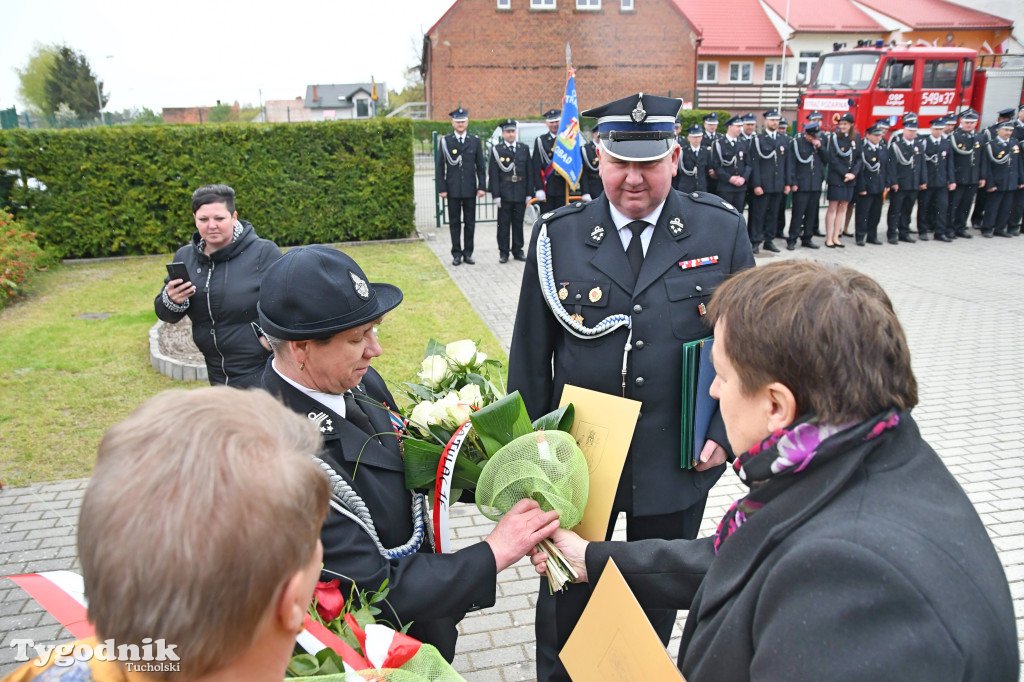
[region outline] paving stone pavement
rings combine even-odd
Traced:
[[[1013,594],[1019,638],[1024,631],[1024,465],[1020,457],[1024,438],[1024,367],[1019,350],[1024,328],[1024,239],[974,239],[965,241],[856,247],[849,238],[845,249],[800,250],[758,257],[759,264],[774,258],[810,258],[849,265],[879,280],[891,297],[908,336],[921,400],[914,413],[923,433],[966,490],[983,519],[1002,560]],[[468,681],[534,680],[534,608],[539,582],[529,563],[524,559],[500,575],[495,607],[468,615],[463,621],[454,666]],[[78,508],[87,482],[86,478],[0,490],[0,576],[57,569],[79,570],[74,544]],[[434,228],[430,177],[425,167],[417,173],[417,219],[420,234],[503,346],[509,347],[523,269],[522,263],[498,264],[495,223],[478,223],[473,266],[452,267],[447,227]],[[16,667],[11,639],[24,637],[51,644],[73,638],[9,579],[0,579],[0,676]],[[459,505],[453,512],[452,525],[456,550],[483,539],[493,526],[471,506]],[[724,511],[744,490],[729,472],[711,492],[701,533],[710,534]],[[685,613],[680,615],[669,649],[674,659]]]

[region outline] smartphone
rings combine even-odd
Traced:
[[[191,283],[190,276],[186,264],[183,262],[172,262],[165,265],[170,279],[170,280],[179,279],[183,280],[184,283]]]

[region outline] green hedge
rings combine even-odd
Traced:
[[[202,184],[225,183],[236,189],[238,216],[253,223],[259,235],[284,245],[407,237],[414,228],[412,129],[409,120],[376,120],[280,124],[238,124],[187,126],[124,127],[52,131],[7,130],[0,133],[0,168],[20,170],[22,176],[43,182],[45,190],[14,187],[11,200],[26,228],[36,233],[43,248],[63,258],[165,253],[183,244],[195,230],[189,201],[193,190]]]

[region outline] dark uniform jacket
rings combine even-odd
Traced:
[[[983,137],[975,131],[966,131],[961,128],[956,128],[952,134],[951,139],[952,144],[954,172],[952,182],[965,185],[979,184],[980,178]]]
[[[816,468],[792,476],[792,486],[770,501],[713,553],[713,536],[691,541],[645,540],[627,543],[590,543],[585,557],[590,581],[594,584],[611,556],[643,607],[690,609],[680,644],[679,667],[687,679],[705,682],[743,682],[747,680],[920,680],[970,682],[1017,680],[1019,669],[1014,612],[1005,574],[984,525],[960,486],[921,435],[907,412],[897,428]]]
[[[580,190],[581,194],[588,194],[593,199],[598,197],[603,191],[603,184],[599,172],[600,166],[597,154],[597,148],[593,141],[584,144],[582,148],[582,175],[580,181]]]
[[[901,190],[917,190],[925,180],[924,160],[916,140],[908,142],[901,134],[890,141],[888,162],[889,170],[887,177],[890,186],[898,185]]]
[[[955,181],[955,172],[952,147],[950,140],[941,137],[937,141],[929,135],[923,139],[923,153],[925,161],[925,170],[928,186],[936,188],[943,187]]]
[[[712,166],[716,173],[718,182],[728,184],[731,177],[740,176],[748,180],[751,175],[751,170],[748,164],[748,157],[746,151],[746,145],[740,137],[732,143],[726,135],[716,141],[712,149]]]
[[[858,149],[861,143],[849,136],[834,131],[823,144],[828,162],[827,182],[828,186],[842,186],[846,184],[844,178],[847,173],[858,174],[861,161]],[[851,182],[848,186],[852,186]]]
[[[361,590],[376,591],[388,580],[387,603],[402,623],[414,622],[408,634],[436,647],[450,662],[454,656],[458,622],[468,610],[494,605],[497,569],[493,553],[485,541],[451,554],[434,555],[426,538],[419,552],[407,557],[389,560],[382,557],[367,531],[332,508],[321,530],[325,568],[353,579]],[[365,432],[282,379],[268,361],[263,378],[263,388],[283,402],[286,406],[318,423],[325,443],[319,456],[350,483],[368,508],[382,544],[389,549],[406,544],[413,532],[410,492],[405,488],[404,465],[396,437],[382,435],[380,441],[370,438]],[[393,409],[396,405],[380,375],[370,367],[360,387],[366,396]],[[373,403],[359,400],[376,433],[394,434],[388,411]],[[387,606],[379,603],[389,621]],[[348,595],[344,579],[342,593]],[[338,576],[325,574],[327,581]]]
[[[1024,123],[1019,119],[1015,121],[1015,126],[1013,131],[1012,138],[1013,139],[1019,142],[1024,140]]]
[[[477,191],[486,189],[486,167],[481,139],[467,132],[464,143],[460,144],[454,132],[445,135],[441,140],[435,165],[435,180],[437,192],[447,192],[451,198],[464,198],[475,197]]]
[[[552,170],[545,182],[542,174],[551,162],[554,147],[557,139],[555,134],[548,132],[536,138],[530,161],[531,195],[540,190],[544,190],[546,195],[546,202],[552,205],[561,205],[565,203],[566,191],[566,182],[562,176]],[[554,196],[556,201],[551,201]]]
[[[679,166],[672,183],[673,187],[681,192],[688,193],[695,191],[707,191],[707,173],[710,163],[710,152],[707,147],[700,146],[695,154],[687,138],[681,148]]]
[[[983,147],[982,158],[982,176],[986,181],[985,191],[1013,191],[1018,189],[1019,180],[1018,176],[1020,151],[1012,137],[1004,142],[996,136]]]
[[[881,194],[892,183],[888,183],[888,151],[880,146],[873,148],[865,139],[860,146],[861,168],[856,180],[856,193],[865,192],[869,194]]]
[[[203,355],[211,384],[225,384],[242,388],[258,385],[263,368],[270,354],[261,344],[252,326],[259,319],[256,309],[261,281],[266,269],[283,255],[275,243],[258,237],[250,223],[239,219],[243,231],[234,241],[209,255],[203,253],[200,233],[196,231],[188,244],[176,250],[174,261],[185,263],[196,290],[184,312],[172,312],[163,301],[163,289],[154,302],[156,316],[167,323],[176,323],[187,315],[192,323],[192,339]]]
[[[725,134],[718,132],[710,132],[705,129],[701,142],[701,146],[710,150],[712,148],[715,141],[723,138]]]
[[[754,265],[744,219],[714,195],[702,193],[683,194],[670,190],[651,240],[636,283],[610,213],[607,195],[587,204],[576,203],[543,215],[534,230],[524,276],[510,352],[509,389],[519,390],[533,419],[557,407],[564,385],[570,384],[618,396],[623,395],[622,378],[623,349],[630,331],[623,327],[600,338],[576,338],[555,319],[538,283],[538,239],[541,226],[547,226],[555,286],[566,291],[559,301],[567,313],[581,315],[585,326],[592,327],[609,316],[623,314],[632,316],[632,349],[628,357],[625,397],[643,402],[626,466],[631,468],[634,483],[633,514],[639,516],[666,514],[684,510],[703,497],[722,473],[722,466],[703,472],[681,469],[680,438],[682,343],[710,335],[700,310],[727,275]],[[716,418],[707,437],[727,447],[723,424]],[[713,256],[716,263],[683,269],[679,262]]]
[[[827,164],[825,153],[825,142],[816,148],[801,134],[790,142],[790,174],[789,185],[799,188],[795,191],[806,192],[821,191],[824,180]]]
[[[524,144],[517,141],[511,146],[503,141],[492,147],[488,162],[489,189],[492,196],[510,202],[525,202],[528,194],[529,176],[529,148]]]
[[[759,134],[752,137],[749,146],[749,162],[751,169],[750,184],[751,188],[761,187],[765,193],[782,193],[788,183],[790,155],[787,149],[789,137],[780,131],[776,132],[774,139],[766,130]]]

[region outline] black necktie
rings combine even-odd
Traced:
[[[346,408],[346,420],[358,427],[369,435],[374,436],[375,432],[366,414],[359,404],[350,390],[344,394],[344,401]]]
[[[626,249],[626,256],[635,279],[637,278],[643,264],[644,256],[641,239],[641,235],[648,225],[646,221],[634,221],[626,225],[632,233],[632,237]]]

